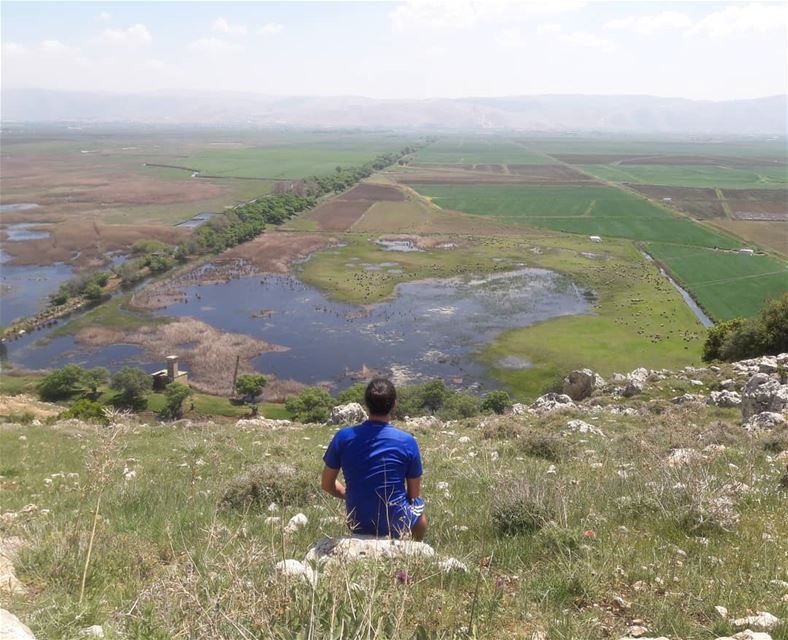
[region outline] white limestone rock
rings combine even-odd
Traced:
[[[362,405],[356,402],[352,402],[346,404],[337,406],[332,409],[330,417],[330,423],[334,425],[353,425],[360,424],[369,418]]]
[[[741,397],[736,391],[730,391],[724,390],[722,391],[711,391],[709,396],[706,401],[706,404],[717,407],[728,408],[737,407],[741,405],[742,401]]]
[[[309,584],[314,587],[317,581],[317,573],[307,564],[294,559],[287,559],[278,562],[275,566],[275,570],[279,575],[293,577],[298,577],[304,580]]]
[[[563,434],[578,433],[588,435],[595,435],[604,438],[606,437],[603,431],[597,427],[581,420],[571,420],[566,423],[566,427],[562,432]]]
[[[577,408],[572,400],[568,395],[555,393],[549,393],[539,397],[535,402],[530,405],[529,411],[533,413],[550,413],[557,411]]]
[[[788,407],[788,385],[784,385],[767,374],[761,372],[754,375],[747,381],[742,394],[742,414],[744,423],[755,414],[766,412],[783,413]]]
[[[256,417],[258,418],[240,419],[236,422],[236,427],[243,428],[258,429],[277,430],[292,425],[291,420],[286,420],[270,419],[262,417]]]
[[[0,608],[0,640],[35,640],[35,637],[30,629],[18,619],[15,615],[4,609]]]
[[[679,448],[673,450],[667,458],[667,464],[671,467],[678,467],[687,465],[704,460],[705,460],[705,456],[700,452],[691,448]]]
[[[324,562],[394,559],[408,557],[435,557],[435,550],[425,543],[408,540],[381,538],[370,536],[356,535],[354,536],[342,536],[325,538],[315,543],[306,554],[306,562]]]
[[[730,620],[730,624],[736,628],[740,628],[744,627],[761,631],[769,631],[781,624],[781,620],[769,612],[757,612],[756,615],[749,616],[737,619]]]

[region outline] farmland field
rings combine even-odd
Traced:
[[[551,164],[553,160],[537,152],[533,152],[524,145],[514,141],[500,138],[482,139],[475,137],[465,138],[440,140],[430,145],[418,153],[414,159],[418,163],[444,165],[533,164]]]
[[[641,184],[693,187],[710,187],[752,189],[784,189],[788,183],[788,171],[785,166],[728,167],[709,165],[633,165],[606,165],[578,165],[582,170],[604,181]]]
[[[416,189],[442,208],[495,217],[507,223],[532,225],[572,233],[629,238],[637,240],[672,241],[703,246],[735,247],[740,244],[730,237],[693,223],[685,218],[674,215],[644,199],[610,187],[592,186],[552,188],[548,187],[415,185]]]
[[[755,315],[769,297],[777,295],[788,287],[788,271],[784,263],[772,257],[763,255],[741,255],[736,253],[656,243],[649,243],[648,250],[654,257],[665,265],[676,279],[692,292],[698,303],[715,319],[724,320]]]

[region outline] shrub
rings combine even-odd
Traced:
[[[359,403],[363,406],[365,403],[364,397],[366,388],[366,383],[356,383],[338,393],[336,397],[338,404],[345,404],[353,402]]]
[[[144,395],[151,390],[152,386],[151,376],[142,369],[129,367],[125,367],[118,372],[112,377],[111,387],[119,392],[113,400],[114,404],[121,406],[139,410],[143,409],[147,404]]]
[[[538,486],[526,480],[519,480],[497,485],[493,500],[492,515],[494,529],[500,535],[509,536],[532,533],[540,530],[556,519],[557,513],[555,497],[550,490],[543,486]]]
[[[192,390],[186,385],[176,382],[171,382],[165,389],[165,404],[160,412],[160,416],[165,420],[181,418],[182,413],[182,405],[186,398],[192,395]]]
[[[68,364],[61,368],[54,371],[43,378],[39,383],[37,387],[37,391],[40,399],[47,401],[54,401],[68,399],[83,391],[85,370],[81,366],[74,364]]]
[[[730,361],[770,354],[778,354],[788,350],[788,293],[781,297],[769,301],[757,317],[746,319],[739,318],[720,323],[709,329],[703,350],[704,361],[721,360]]]
[[[519,448],[525,453],[530,456],[543,459],[552,462],[557,462],[563,459],[568,455],[570,446],[566,439],[557,434],[550,434],[533,431],[522,433],[519,443]]]
[[[509,395],[506,391],[496,390],[497,391],[492,391],[485,395],[481,405],[481,411],[492,412],[499,415],[505,413],[512,403]]]
[[[443,406],[439,412],[440,417],[445,420],[468,418],[479,414],[480,408],[480,402],[478,398],[469,394],[457,393],[451,393],[448,397]]]
[[[57,416],[64,419],[75,419],[102,424],[108,424],[108,420],[104,412],[104,405],[99,402],[87,398],[83,398],[78,400],[65,411]]]
[[[254,402],[262,392],[268,380],[262,374],[244,374],[239,376],[236,382],[235,389],[238,394],[242,396],[244,402]]]
[[[226,508],[242,509],[267,508],[270,503],[282,505],[302,505],[310,501],[316,494],[316,480],[309,474],[298,471],[295,467],[285,464],[275,464],[269,465],[260,464],[252,466],[231,481],[226,488],[221,499],[221,505]]]
[[[290,398],[286,401],[285,406],[287,410],[292,416],[294,421],[303,422],[326,422],[330,416],[330,412],[333,407],[333,400],[326,390],[316,387],[311,387],[303,390],[296,396]]]

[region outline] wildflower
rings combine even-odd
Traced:
[[[410,584],[412,580],[407,571],[399,570],[396,575],[397,581],[402,584]]]
[[[582,534],[584,538],[592,540],[595,540],[597,536],[596,535],[595,531],[588,529],[590,530],[585,530]]]

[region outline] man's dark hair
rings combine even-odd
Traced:
[[[381,416],[390,414],[394,406],[396,398],[396,391],[394,386],[388,379],[382,378],[375,378],[371,380],[366,389],[364,399],[367,407],[371,415],[377,415]]]

